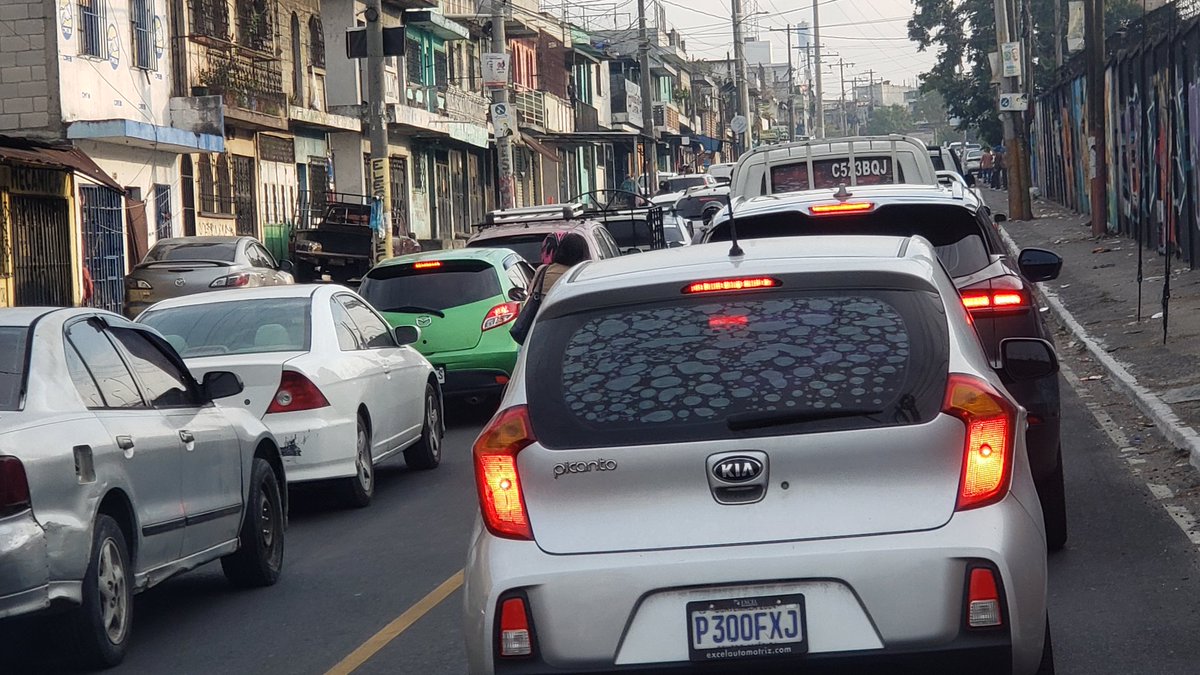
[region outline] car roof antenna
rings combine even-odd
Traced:
[[[734,215],[734,205],[730,204],[729,219],[731,242],[731,247],[728,255],[731,257],[739,257],[744,256],[744,252],[738,243],[736,227],[736,221]]]

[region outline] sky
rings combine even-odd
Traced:
[[[824,70],[823,86],[826,98],[834,98],[840,91],[840,70],[836,66],[839,57],[844,59],[846,80],[857,74],[865,81],[869,71],[895,84],[915,84],[919,75],[931,67],[935,58],[932,52],[918,52],[916,44],[907,39],[906,23],[913,13],[912,0],[817,0],[819,4]],[[678,30],[685,41],[689,55],[695,58],[724,58],[732,48],[732,24],[730,16],[730,0],[647,0],[647,12],[653,13],[653,4],[658,3],[666,11],[667,23]],[[812,22],[812,0],[743,0],[747,14],[756,10],[766,13],[746,19],[747,35],[753,35],[757,24],[759,38],[775,42],[773,57],[779,63],[787,63],[786,34],[785,30],[771,31],[804,21]],[[622,28],[636,21],[636,2],[632,0],[564,0],[575,7],[587,6],[590,12],[599,13]],[[803,52],[798,51],[795,58],[803,60]],[[544,8],[557,0],[543,1]]]

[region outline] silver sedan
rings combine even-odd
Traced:
[[[1025,448],[1026,417],[988,361],[955,288],[928,241],[920,238],[838,236],[743,241],[744,254],[731,254],[726,245],[705,245],[586,264],[554,287],[540,310],[500,408],[473,447],[481,511],[465,570],[465,630],[471,673],[716,672],[799,672],[825,665],[853,671],[1051,674],[1045,530]],[[1016,337],[1002,344],[1004,376],[1017,380],[1051,375],[1058,366],[1046,341]]]
[[[285,474],[278,447],[263,423],[246,411],[216,408],[211,400],[236,394],[243,385],[229,372],[210,372],[198,384],[172,347],[157,332],[110,313],[84,309],[0,309],[0,620],[61,605],[67,608],[60,633],[87,667],[104,667],[120,662],[127,648],[132,624],[132,595],[186,570],[219,558],[230,582],[240,586],[274,585],[282,570],[286,506]]]

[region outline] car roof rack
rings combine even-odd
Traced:
[[[538,222],[566,220],[575,220],[581,218],[585,212],[585,208],[582,204],[574,203],[552,205],[544,205],[495,210],[486,213],[484,222],[475,226],[480,229],[507,224],[528,224]]]

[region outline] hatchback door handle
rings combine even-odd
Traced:
[[[134,448],[135,444],[132,436],[124,435],[120,435],[116,437],[116,441],[119,448],[123,450],[130,450]]]
[[[194,443],[195,439],[193,434],[187,430],[182,430],[178,433],[182,442],[190,444],[190,443]]]

